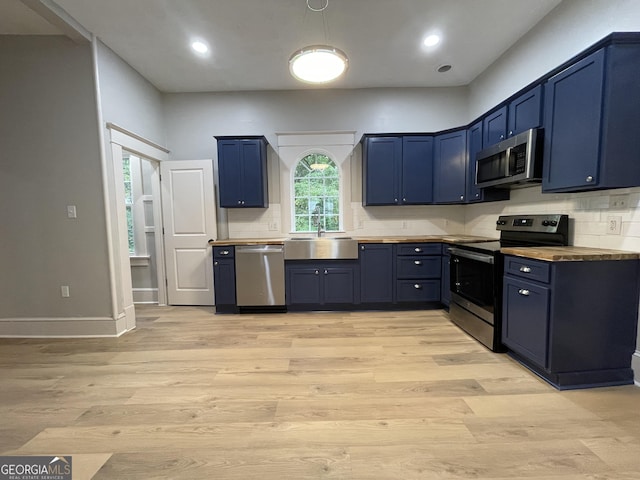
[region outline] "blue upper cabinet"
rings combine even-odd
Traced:
[[[545,136],[544,147],[543,192],[564,192],[627,187],[640,185],[640,163],[637,158],[640,147],[640,73],[640,45],[614,43],[591,54],[549,79],[545,86]]]
[[[467,131],[465,129],[436,136],[434,140],[434,199],[435,203],[464,203],[466,198],[467,155],[466,148]]]
[[[479,121],[467,129],[467,135],[468,164],[467,173],[466,197],[468,202],[477,202],[482,200],[482,190],[475,185],[476,171],[476,156],[483,146],[483,121]]]
[[[542,126],[542,108],[543,104],[542,99],[543,92],[542,85],[539,85],[527,91],[515,99],[508,103],[508,127],[507,136],[512,136],[530,129]]]
[[[541,85],[537,85],[517,97],[511,101],[503,105],[496,111],[486,116],[483,121],[483,148],[490,146],[512,136],[532,128],[539,128],[542,124],[542,98],[543,90]]]
[[[365,136],[363,143],[363,202],[364,206],[385,205],[420,204],[427,204],[432,202],[432,156],[433,138],[429,136]]]
[[[405,136],[403,138],[402,171],[401,178],[401,204],[428,204],[433,202],[433,137],[429,136]]]
[[[486,147],[499,142],[505,139],[507,132],[507,118],[508,110],[506,104],[499,109],[484,118],[483,123],[483,145]]]
[[[510,193],[508,189],[479,188],[475,185],[476,175],[476,158],[477,154],[483,147],[483,121],[478,121],[467,129],[467,157],[466,190],[466,202],[471,203],[487,201],[493,201],[509,199]]]
[[[363,205],[394,205],[399,203],[399,175],[402,159],[402,139],[398,137],[366,137],[363,143]]]
[[[267,143],[264,137],[218,137],[218,184],[220,199],[220,207],[227,208],[240,208],[255,207],[264,208],[268,207],[267,172],[266,164],[267,158]]]

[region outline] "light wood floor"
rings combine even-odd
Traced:
[[[263,315],[212,315],[212,309],[182,307],[138,308],[138,329],[118,339],[0,340],[0,454],[73,454],[74,479],[372,479],[435,479],[620,480],[640,478],[640,388],[634,386],[564,392],[558,392],[505,355],[489,352],[450,323],[444,311],[277,314]]]

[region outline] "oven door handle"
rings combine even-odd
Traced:
[[[449,252],[453,255],[490,264],[494,264],[494,257],[490,255],[485,255],[480,253],[476,253],[471,251],[458,248],[450,247]]]

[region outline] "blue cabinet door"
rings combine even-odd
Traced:
[[[506,105],[484,118],[483,123],[483,135],[484,133],[483,143],[485,147],[495,144],[505,139],[507,135],[507,107]]]
[[[319,268],[306,266],[287,266],[286,270],[287,292],[287,305],[296,305],[313,304],[317,305],[321,303],[321,280],[323,276]]]
[[[509,103],[508,110],[508,136],[512,136],[532,128],[539,128],[542,124],[542,85],[537,85]]]
[[[354,304],[354,298],[355,276],[354,268],[350,266],[345,266],[341,267],[323,267],[323,303],[330,304]]]
[[[243,189],[242,186],[242,168],[241,159],[240,142],[236,140],[218,140],[218,166],[219,180],[218,184],[220,200],[220,206],[224,208],[236,207],[241,206]]]
[[[264,137],[247,139],[233,138],[222,138],[218,140],[218,185],[221,208],[230,208],[257,207],[264,208],[268,206],[268,200],[266,166],[266,151],[267,145]]]
[[[235,262],[233,258],[227,259],[218,259],[214,260],[214,287],[215,303],[216,307],[227,306],[235,306],[236,302],[235,268]]]
[[[433,137],[429,136],[403,136],[402,153],[401,192],[401,204],[429,204],[433,202]]]
[[[559,191],[582,187],[597,186],[599,181],[599,149],[600,143],[604,74],[604,50],[599,50],[550,79],[545,85],[545,122],[543,191]]]
[[[481,120],[467,129],[467,139],[468,161],[466,191],[466,197],[468,202],[477,202],[482,200],[482,190],[475,185],[476,175],[476,154],[483,149],[483,124]]]
[[[267,206],[266,157],[266,143],[262,140],[255,139],[251,140],[241,140],[240,145],[242,164],[242,207],[259,207],[263,208]]]
[[[435,203],[461,203],[465,201],[467,168],[466,155],[466,130],[460,130],[458,131],[440,135],[435,137],[434,154],[434,199]]]
[[[360,298],[362,303],[391,303],[393,300],[393,281],[394,277],[393,270],[393,246],[390,244],[361,244],[359,247],[360,275],[361,283]]]
[[[545,369],[548,365],[548,349],[550,290],[546,287],[517,279],[509,276],[505,276],[503,286],[503,319],[502,342],[510,349]]]
[[[395,205],[399,203],[399,182],[400,168],[402,160],[402,137],[369,137],[364,140],[363,153],[363,202],[364,206],[379,205]]]

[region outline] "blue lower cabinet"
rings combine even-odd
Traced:
[[[392,244],[367,244],[359,244],[360,282],[360,299],[363,304],[370,303],[386,303],[390,304],[393,302],[394,280],[394,256]]]
[[[236,291],[235,270],[234,247],[231,246],[227,247],[213,247],[213,254],[214,290],[216,313],[233,313],[237,310],[236,303]]]
[[[631,384],[634,378],[630,361],[635,350],[638,309],[638,290],[640,267],[638,260],[610,260],[545,262],[506,255],[503,294],[502,341],[515,358],[557,388],[564,389]],[[525,278],[529,274],[538,280]]]
[[[315,262],[303,261],[288,261],[285,266],[286,276],[286,301],[288,306],[295,307],[309,307],[307,309],[325,309],[338,305],[347,305],[351,306],[357,302],[356,289],[358,275],[357,274],[358,261],[337,261],[319,261]]]
[[[441,255],[442,247],[441,243],[416,243],[414,244],[400,244],[396,246],[395,300],[397,304],[411,303],[440,302],[442,259]]]

